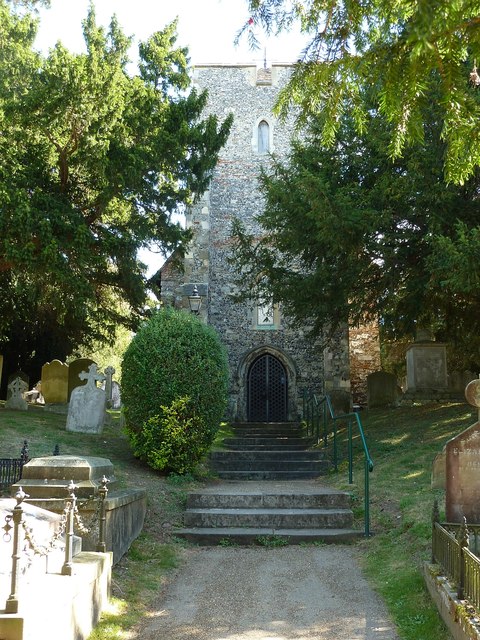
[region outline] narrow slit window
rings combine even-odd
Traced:
[[[270,128],[268,123],[263,119],[258,126],[258,153],[264,154],[270,152]]]

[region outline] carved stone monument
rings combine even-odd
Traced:
[[[105,381],[105,377],[102,373],[97,371],[97,365],[93,363],[88,367],[88,373],[83,371],[79,375],[80,379],[87,381],[85,386],[78,387],[73,390],[71,395],[67,419],[66,430],[87,433],[101,433],[105,420],[106,398],[105,391],[97,387],[96,383]]]
[[[446,345],[427,339],[426,335],[420,333],[415,343],[408,347],[406,355],[407,371],[407,391],[440,390],[447,389],[448,385]]]
[[[98,505],[94,499],[98,496],[103,476],[108,477],[108,494],[105,502],[106,512],[106,537],[107,549],[113,552],[114,562],[117,562],[128,549],[132,542],[141,533],[146,511],[146,489],[118,489],[114,474],[114,469],[110,460],[105,458],[67,455],[34,458],[24,465],[21,480],[12,487],[13,493],[20,485],[29,496],[29,503],[55,513],[62,513],[65,505],[64,501],[68,494],[66,489],[71,479],[77,487],[75,492],[78,498],[78,508],[83,522],[88,526],[95,522],[92,532],[83,536],[82,545],[83,550],[95,550],[98,525]]]
[[[28,410],[28,405],[23,395],[28,390],[28,386],[26,382],[19,377],[17,377],[8,385],[8,389],[10,393],[8,398],[5,404],[5,409],[11,409],[24,411]]]
[[[42,394],[47,404],[66,404],[68,400],[68,388],[69,366],[56,359],[43,365],[41,374]]]
[[[480,422],[477,422],[446,443],[446,516],[448,522],[461,522],[465,516],[467,523],[480,524]],[[470,404],[480,408],[480,380],[473,380],[466,388],[466,397]]]

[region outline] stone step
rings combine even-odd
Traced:
[[[353,523],[353,516],[351,510],[347,509],[242,509],[186,509],[184,516],[184,526],[189,527],[211,528],[228,527],[267,527],[275,529],[330,528],[351,528]]]
[[[331,466],[325,462],[323,463],[318,463],[322,465],[317,471],[284,471],[250,470],[236,471],[234,470],[218,471],[217,476],[222,479],[235,480],[241,481],[246,480],[293,480],[312,479],[317,478],[321,475],[326,475]]]
[[[282,450],[262,450],[264,451],[250,450],[226,451],[224,450],[211,452],[209,459],[215,463],[219,462],[228,464],[232,462],[235,463],[242,461],[248,462],[255,461],[274,461],[278,460],[285,461],[316,461],[324,459],[324,453],[320,450],[313,451],[281,449]]]
[[[302,445],[288,444],[262,444],[239,444],[231,443],[226,446],[226,450],[233,451],[256,451],[260,452],[265,451],[283,451],[288,448],[288,450],[295,451],[306,451],[308,448],[308,446],[304,444]]]
[[[287,438],[294,437],[301,438],[305,435],[303,431],[299,430],[271,429],[267,430],[255,428],[246,428],[242,429],[232,429],[236,437],[258,437],[269,438],[282,437]]]
[[[223,444],[228,448],[234,447],[237,448],[259,446],[257,447],[278,448],[288,448],[292,449],[297,448],[307,448],[315,442],[311,439],[306,438],[274,437],[267,438],[261,437],[228,437],[223,440]]]
[[[278,529],[255,527],[248,528],[232,527],[225,528],[182,528],[175,531],[176,535],[191,542],[202,545],[215,545],[221,543],[228,543],[245,545],[260,544],[266,546],[270,543],[273,547],[276,540],[285,542],[289,544],[314,543],[341,543],[350,542],[363,536],[363,532],[352,529]]]
[[[350,494],[340,491],[325,489],[320,492],[298,492],[292,487],[286,492],[267,492],[250,490],[246,491],[224,490],[220,493],[206,492],[189,492],[187,496],[187,509],[228,508],[232,509],[241,508],[256,509],[254,508],[272,509],[276,508],[287,509],[333,508],[346,509],[350,508]]]
[[[210,466],[212,470],[218,473],[228,471],[267,471],[315,472],[319,474],[328,469],[330,465],[322,460],[315,459],[311,460],[287,459],[278,458],[280,459],[218,459],[210,461]]]

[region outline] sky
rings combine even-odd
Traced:
[[[178,46],[188,46],[192,64],[211,63],[255,63],[259,66],[264,65],[265,51],[268,66],[271,62],[293,62],[300,57],[303,41],[297,32],[268,38],[262,32],[256,33],[262,45],[260,50],[251,50],[245,36],[239,46],[234,46],[235,34],[249,18],[246,0],[94,0],[97,23],[107,27],[113,14],[115,14],[125,34],[135,37],[130,56],[135,62],[138,41],[146,40],[152,33],[162,28],[178,16]],[[40,22],[35,46],[46,54],[59,40],[70,50],[78,53],[84,51],[84,46],[81,23],[88,13],[89,0],[51,0],[51,8],[39,10]],[[140,259],[147,264],[149,277],[157,270],[163,259],[147,250],[142,250],[139,254]]]
[[[292,62],[299,58],[302,48],[302,38],[294,33],[269,38],[259,33],[262,49],[254,51],[249,49],[246,36],[237,48],[233,43],[236,33],[249,17],[246,0],[95,0],[94,4],[98,23],[108,27],[112,14],[116,15],[125,33],[134,36],[136,40],[143,40],[178,16],[179,20],[178,28],[179,36],[178,44],[189,47],[192,64],[209,63],[252,63],[263,64],[265,47],[268,62]],[[72,51],[81,52],[83,45],[81,22],[88,13],[89,0],[51,0],[51,8],[40,10],[40,26],[36,46],[46,53],[59,40]]]

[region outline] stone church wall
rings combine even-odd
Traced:
[[[293,120],[279,123],[271,112],[279,89],[286,81],[291,69],[287,66],[273,66],[272,70],[258,70],[253,66],[211,66],[196,67],[194,80],[198,87],[208,91],[207,113],[216,113],[221,120],[232,111],[234,119],[231,135],[221,154],[209,190],[187,215],[187,224],[194,229],[195,239],[186,257],[183,284],[178,283],[174,297],[177,302],[183,297],[183,306],[188,308],[188,287],[201,286],[206,298],[202,313],[205,320],[215,328],[227,349],[231,376],[229,419],[246,420],[248,392],[246,382],[249,367],[259,355],[268,353],[276,357],[284,366],[288,380],[288,419],[295,420],[302,414],[302,390],[308,387],[322,394],[327,388],[343,396],[343,404],[349,404],[348,336],[346,330],[340,332],[326,351],[311,339],[306,331],[292,329],[279,310],[275,313],[275,326],[259,326],[256,321],[256,307],[254,303],[234,303],[231,298],[234,288],[235,275],[228,259],[231,252],[231,225],[235,217],[240,218],[249,232],[262,233],[254,217],[262,211],[263,203],[258,187],[258,177],[261,167],[269,164],[269,155],[257,152],[257,125],[263,120],[269,124],[271,152],[285,158],[294,132]],[[165,273],[168,289],[176,289]]]

